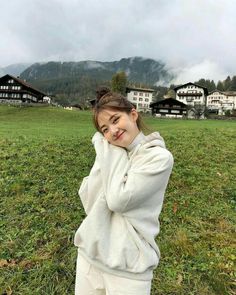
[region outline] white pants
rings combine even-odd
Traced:
[[[89,263],[80,255],[78,255],[76,271],[75,295],[150,295],[151,285],[151,280],[146,281],[130,279],[116,276],[111,274],[105,273],[93,266]]]

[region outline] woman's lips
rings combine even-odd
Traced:
[[[124,131],[118,135],[115,140],[119,139],[124,133],[126,131]]]

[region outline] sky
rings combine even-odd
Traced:
[[[9,1],[1,1],[0,7],[1,11],[0,26],[1,30],[0,47],[0,68],[15,63],[28,63],[54,61],[79,61],[86,60],[109,61],[119,60],[124,57],[140,56],[161,61],[166,64],[166,68],[176,75],[174,83],[194,82],[201,78],[217,80],[223,80],[229,75],[236,75],[236,0],[101,0],[13,0]]]

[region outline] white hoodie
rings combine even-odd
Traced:
[[[133,279],[146,280],[152,279],[154,269],[158,264],[160,256],[159,250],[154,238],[159,234],[159,223],[158,218],[161,211],[165,192],[173,164],[173,158],[171,154],[165,147],[164,141],[157,131],[145,137],[141,132],[127,150],[110,144],[98,131],[92,139],[96,153],[96,159],[88,177],[84,178],[79,190],[79,194],[87,216],[77,230],[74,242],[79,248],[79,252],[87,261],[103,271],[116,275]]]

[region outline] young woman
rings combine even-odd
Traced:
[[[75,295],[150,295],[153,271],[158,264],[160,256],[159,250],[154,238],[159,234],[159,223],[158,218],[161,211],[165,192],[173,164],[173,158],[170,152],[166,149],[162,138],[157,131],[147,136],[142,133],[140,117],[134,107],[127,99],[116,93],[107,92],[97,102],[94,108],[94,121],[97,131],[92,140],[96,153],[96,159],[88,177],[84,178],[79,190],[79,194],[87,216],[78,229],[75,236],[75,244],[78,248]]]

